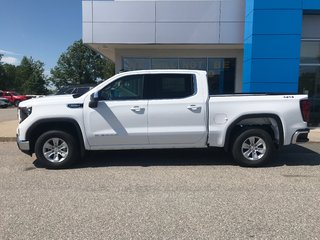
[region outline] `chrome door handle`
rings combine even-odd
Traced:
[[[143,110],[143,108],[141,108],[138,106],[133,106],[135,107],[131,107],[130,109],[135,112],[139,112]]]
[[[190,110],[197,110],[201,108],[201,106],[193,105],[189,105],[187,108]]]

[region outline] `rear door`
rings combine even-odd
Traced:
[[[149,143],[153,145],[174,146],[176,147],[185,145],[200,146],[205,145],[207,133],[206,124],[206,103],[201,89],[197,89],[197,80],[196,75],[192,74],[172,73],[174,74],[145,74],[145,84],[147,84],[148,94],[147,98],[149,99],[148,108],[148,133]]]

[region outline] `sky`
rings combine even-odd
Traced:
[[[60,55],[75,41],[81,39],[82,35],[82,0],[0,0],[0,54],[4,54],[2,62],[18,65],[23,56],[31,57],[35,60],[39,60],[45,64],[45,72],[48,76],[50,69],[55,66]]]

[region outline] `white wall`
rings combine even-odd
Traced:
[[[221,44],[236,44],[243,43],[244,24],[245,12],[245,0],[198,1],[132,1],[127,1],[120,0],[116,1],[83,1],[83,38],[85,43],[133,44]]]

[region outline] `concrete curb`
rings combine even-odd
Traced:
[[[14,137],[0,137],[0,142],[15,142],[16,140],[16,138]]]

